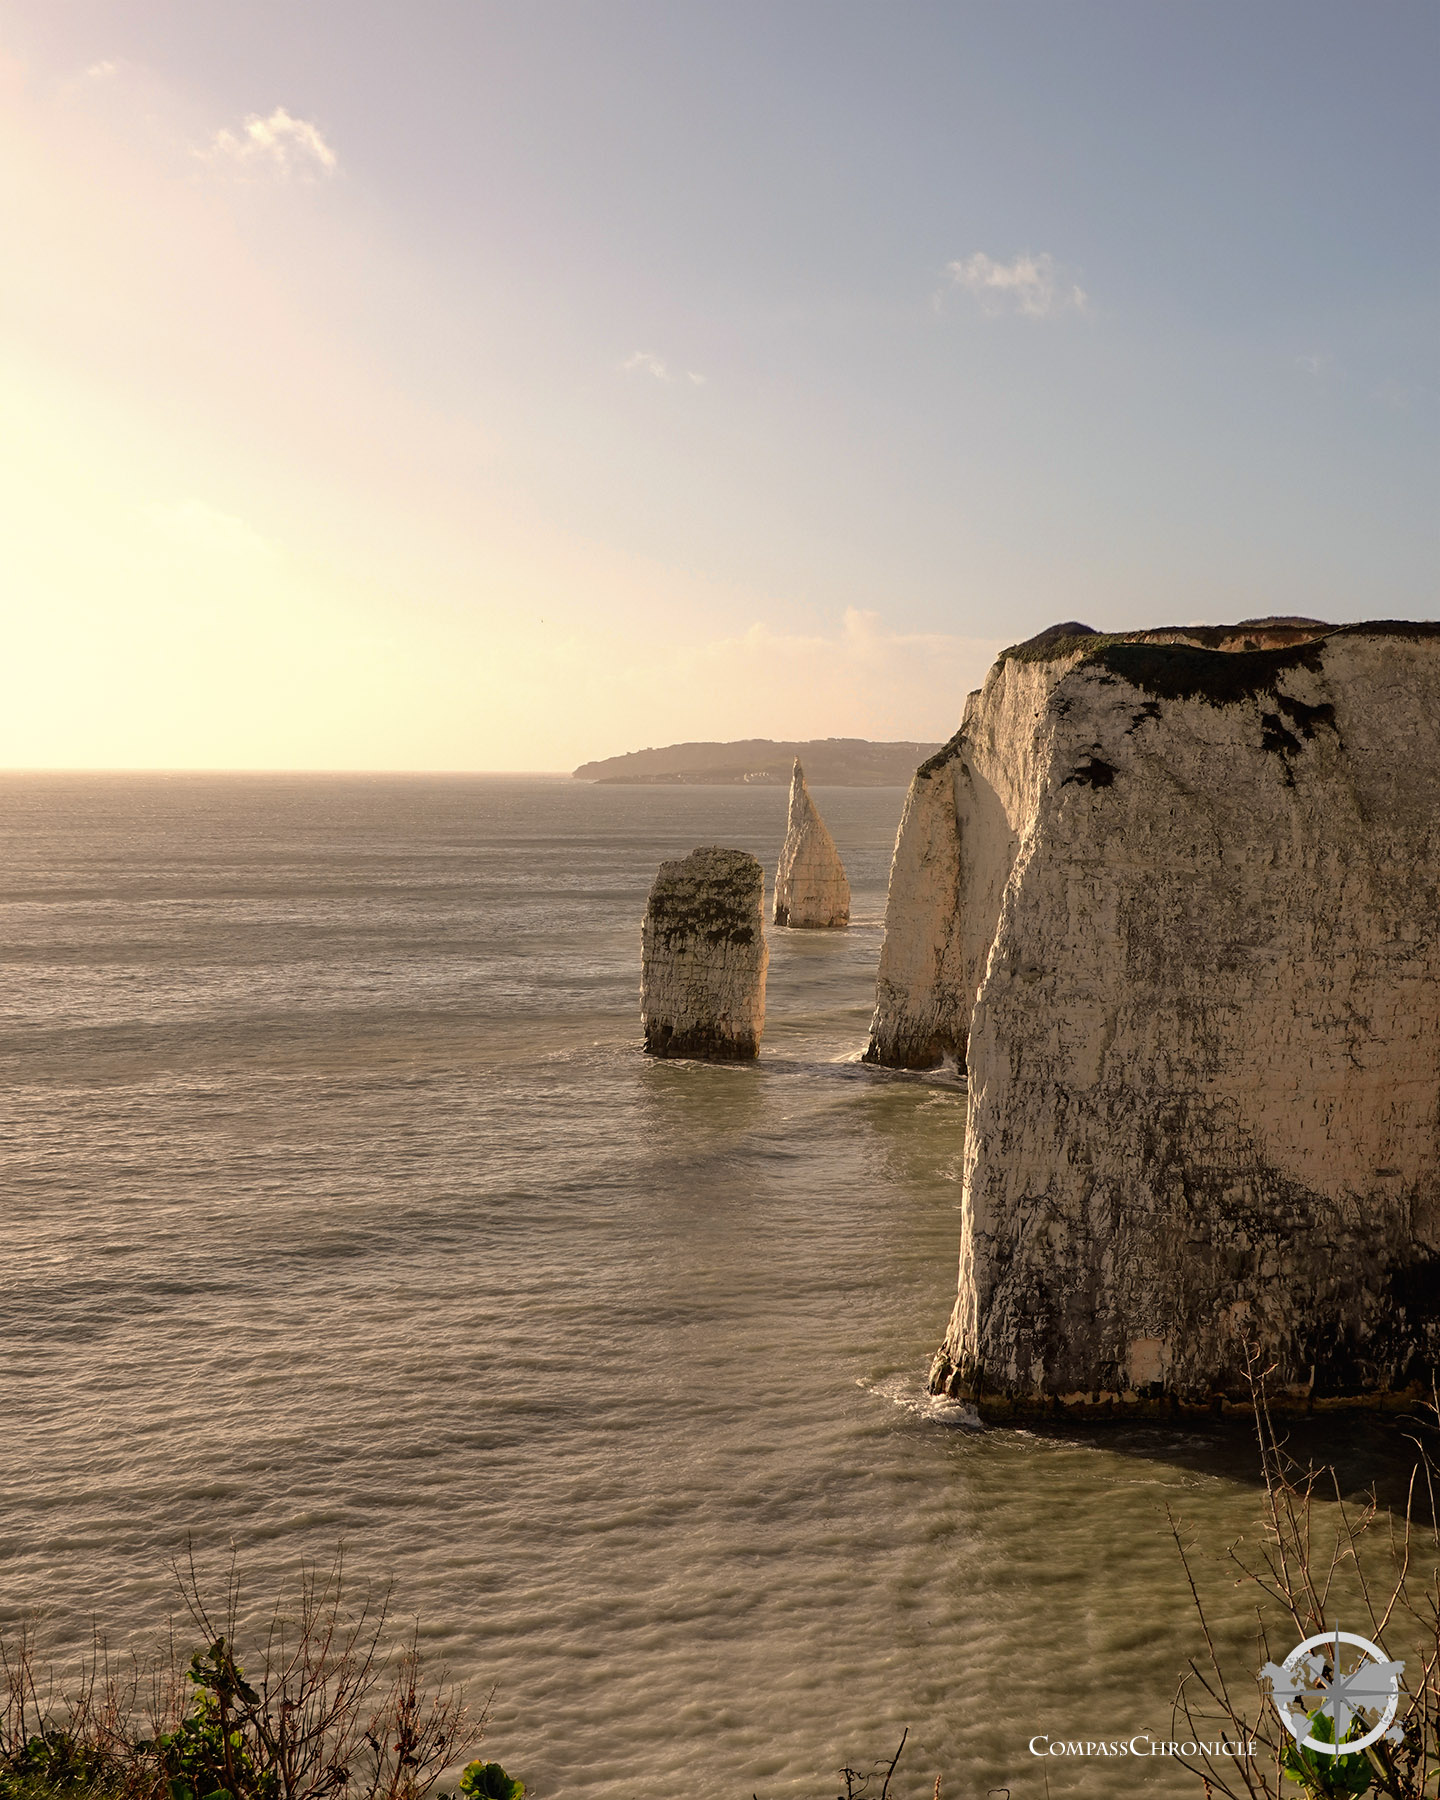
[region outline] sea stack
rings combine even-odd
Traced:
[[[768,952],[763,929],[763,870],[758,860],[744,851],[704,846],[680,860],[662,862],[650,894],[642,930],[642,1016],[647,1054],[729,1061],[755,1058],[763,1031]]]
[[[798,757],[793,764],[786,836],[779,863],[774,892],[774,923],[795,928],[832,928],[849,924],[850,890],[844,867],[832,838],[809,793]]]
[[[1440,1350],[1440,625],[1403,622],[1336,626],[1292,619],[1103,636],[1069,624],[1004,653],[967,706],[960,733],[916,774],[897,844],[869,1060],[916,1067],[955,1050],[969,1073],[970,1109],[963,1175],[959,1293],[931,1384],[992,1416],[1217,1408],[1248,1399],[1247,1351],[1272,1368],[1273,1398],[1290,1407],[1393,1403],[1428,1384]]]

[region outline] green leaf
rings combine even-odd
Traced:
[[[1334,1756],[1308,1749],[1297,1741],[1287,1746],[1282,1762],[1285,1772],[1302,1787],[1309,1800],[1355,1800],[1369,1792],[1374,1780],[1375,1767],[1364,1754]],[[1310,1717],[1308,1735],[1323,1743],[1334,1743],[1334,1726],[1330,1716],[1318,1711]]]
[[[474,1800],[522,1800],[525,1791],[523,1782],[509,1776],[498,1762],[483,1763],[477,1760],[468,1765],[460,1779],[460,1791]]]

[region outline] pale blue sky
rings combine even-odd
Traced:
[[[147,518],[216,518],[264,543],[312,621],[312,669],[289,703],[319,722],[287,737],[279,714],[247,751],[242,713],[224,739],[180,717],[119,760],[475,767],[550,766],[677,736],[947,732],[993,649],[1065,616],[1108,627],[1300,610],[1324,617],[1433,616],[1440,563],[1437,340],[1440,6],[1376,0],[879,4],[583,4],[344,0],[0,0],[0,42],[20,72],[33,155],[105,160],[145,218],[170,220],[183,268],[149,294],[152,313],[192,281],[236,292],[228,257],[264,287],[264,305],[194,301],[173,360],[140,327],[145,276],[126,277],[129,314],[106,317],[104,247],[43,244],[58,292],[84,267],[103,276],[62,332],[43,296],[6,321],[13,346],[89,405],[138,410],[152,436]],[[367,676],[339,661],[333,680],[371,685],[364,713],[320,692],[325,634],[390,645]],[[5,761],[69,761],[52,729]],[[355,398],[332,442],[314,420],[338,390]],[[495,730],[487,737],[460,676],[468,656]],[[251,372],[229,390],[214,369],[237,357]],[[262,594],[251,632],[278,630]],[[284,108],[279,135],[245,136]],[[336,364],[309,394],[316,357]]]

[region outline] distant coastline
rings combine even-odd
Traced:
[[[877,787],[907,786],[918,765],[941,748],[936,742],[873,742],[859,739],[833,738],[803,741],[744,740],[731,742],[696,742],[642,750],[583,764],[573,772],[573,779],[613,785],[741,785],[788,786],[793,763],[798,756],[812,785],[824,786]]]

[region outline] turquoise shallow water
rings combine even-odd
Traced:
[[[953,1293],[965,1098],[955,1083],[860,1068],[899,790],[816,792],[853,876],[856,924],[846,934],[774,933],[763,1060],[748,1069],[653,1063],[638,1053],[638,922],[657,861],[712,841],[778,856],[786,796],[777,789],[605,789],[540,778],[51,777],[0,780],[0,1031],[5,1229],[0,1255],[0,1625],[40,1606],[61,1652],[100,1622],[116,1640],[152,1631],[174,1602],[165,1564],[190,1534],[213,1567],[233,1542],[257,1606],[305,1556],[326,1558],[343,1539],[353,1570],[395,1584],[396,1607],[478,1698],[497,1683],[488,1747],[541,1796],[824,1796],[911,1731],[892,1794],[1046,1793],[1029,1737],[1168,1735],[1174,1684],[1197,1640],[1164,1513],[1168,1503],[1216,1553],[1258,1514],[1245,1437],[1145,1430],[1061,1436],[973,1430],[922,1387]],[[1064,1762],[1045,1770],[1053,1796],[1189,1793],[1174,1768]],[[1333,1440],[1356,1480],[1390,1455],[1379,1427],[1343,1426]]]

